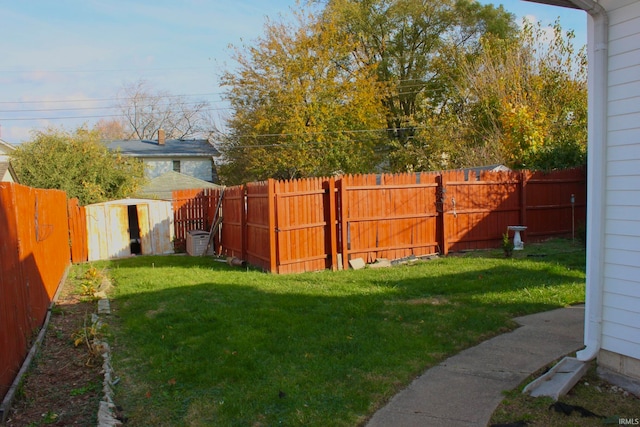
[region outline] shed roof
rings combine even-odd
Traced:
[[[181,140],[175,139],[167,139],[164,144],[158,144],[158,141],[148,140],[118,140],[110,141],[105,143],[108,149],[114,151],[119,149],[122,154],[135,157],[216,157],[220,155],[219,151],[206,139]]]

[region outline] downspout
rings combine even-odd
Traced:
[[[605,194],[606,170],[606,155],[608,104],[608,17],[605,9],[593,0],[570,0],[570,2],[590,15],[589,26],[589,44],[588,103],[590,116],[588,122],[588,139],[587,188],[587,248],[585,322],[584,339],[585,348],[577,353],[577,359],[581,361],[590,361],[596,357],[601,347],[603,305],[604,273],[603,249],[605,245],[605,236],[604,227],[606,198]]]

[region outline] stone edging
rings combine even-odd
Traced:
[[[111,363],[111,352],[109,344],[107,342],[96,339],[93,342],[94,350],[100,353],[103,359],[103,396],[99,404],[97,419],[97,427],[106,427],[121,426],[122,422],[116,417],[116,406],[113,399],[114,395],[113,387],[119,382],[119,378],[115,376]],[[93,323],[100,327],[101,324],[100,315],[107,315],[111,314],[109,301],[107,298],[103,298],[98,301],[98,314],[93,317]]]

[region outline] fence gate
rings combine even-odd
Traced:
[[[337,269],[337,251],[335,209],[335,178],[312,178],[303,180],[281,181],[269,181],[274,186],[275,208],[276,256],[277,273],[286,273],[323,270],[328,268]]]

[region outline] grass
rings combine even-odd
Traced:
[[[584,301],[584,251],[567,241],[554,241],[541,246],[530,245],[510,258],[504,258],[501,250],[466,254],[385,269],[310,273],[280,276],[231,267],[208,258],[183,256],[139,257],[98,264],[107,269],[115,284],[110,295],[115,316],[110,325],[115,369],[120,378],[116,398],[132,425],[167,426],[353,426],[363,424],[374,412],[418,374],[456,352],[515,327],[511,318]]]

